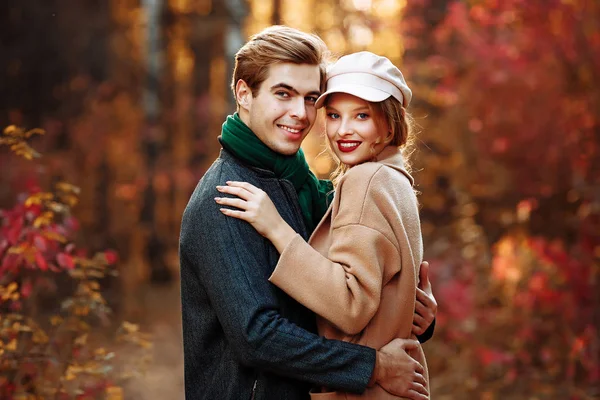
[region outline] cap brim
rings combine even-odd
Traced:
[[[323,107],[327,96],[334,93],[345,93],[350,94],[370,102],[381,102],[392,96],[392,94],[386,92],[372,87],[354,84],[346,84],[342,85],[338,85],[322,94],[316,101],[315,106],[317,109]]]

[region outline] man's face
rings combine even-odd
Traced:
[[[302,142],[315,122],[316,112],[315,103],[320,93],[320,75],[319,66],[304,64],[281,63],[270,66],[267,78],[262,84],[258,92],[247,97],[245,103],[240,103],[240,116],[243,120],[262,142],[275,152],[285,155],[293,155],[298,151]]]

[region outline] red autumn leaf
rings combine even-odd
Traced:
[[[39,204],[32,204],[25,208],[25,214],[28,220],[32,221],[42,213],[42,206]]]
[[[56,266],[54,263],[49,263],[48,266],[49,270],[53,272],[61,272],[61,270],[57,267]]]
[[[17,254],[8,254],[2,259],[2,263],[0,266],[0,275],[4,273],[13,272],[18,266],[21,259],[21,256]]]
[[[28,280],[24,283],[22,284],[20,289],[21,295],[24,299],[25,298],[29,297],[32,291],[33,286],[30,280]]]
[[[48,264],[42,253],[39,251],[35,251],[35,260],[37,265],[40,270],[45,271],[48,269]]]
[[[65,269],[72,269],[76,266],[75,265],[73,257],[67,254],[63,253],[59,253],[57,256],[57,261],[60,266]]]
[[[8,248],[9,244],[7,240],[6,239],[2,239],[1,241],[0,239],[0,259],[4,253],[4,251]]]
[[[65,248],[65,252],[71,254],[75,249],[75,245],[73,243],[69,243]]]
[[[23,219],[24,218],[20,217],[9,221],[11,222],[6,233],[6,237],[9,243],[12,245],[16,244],[19,240],[20,236],[22,232],[23,224]]]
[[[111,250],[108,250],[104,252],[104,255],[106,259],[107,263],[111,265],[116,263],[118,260],[118,255],[115,251]]]

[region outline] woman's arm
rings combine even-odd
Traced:
[[[263,191],[250,184],[241,182],[228,182],[228,186],[218,188],[219,192],[234,195],[240,198],[216,198],[217,204],[239,208],[240,210],[220,209],[225,215],[244,220],[252,224],[259,233],[271,240],[281,254],[280,260],[270,280],[292,297],[335,325],[347,334],[355,334],[361,332],[376,312],[379,305],[383,278],[382,269],[387,257],[397,254],[397,249],[383,234],[374,229],[358,224],[350,224],[333,229],[332,245],[327,258],[315,250],[280,217],[271,201]],[[362,205],[356,204],[357,209]]]
[[[332,232],[332,244],[326,257],[314,249],[298,235],[285,248],[274,271],[269,280],[295,299],[330,322],[346,334],[353,335],[361,332],[373,317],[379,307],[383,282],[383,267],[386,263],[386,258],[398,253],[393,244],[379,232],[359,224],[335,228]]]

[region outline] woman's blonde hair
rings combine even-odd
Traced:
[[[328,61],[329,52],[325,44],[317,35],[306,33],[296,29],[285,26],[276,25],[269,27],[254,35],[250,39],[236,54],[231,86],[235,96],[235,86],[240,79],[244,81],[252,91],[254,97],[260,89],[260,85],[267,79],[270,65],[280,63],[318,65],[320,69],[320,85],[322,90],[325,83],[326,62]]]
[[[383,141],[388,145],[395,146],[399,148],[403,148],[404,162],[405,169],[410,173],[410,157],[412,154],[414,141],[413,132],[415,123],[412,117],[398,100],[393,97],[391,97],[381,102],[369,102],[369,107],[374,114],[381,116],[379,121],[375,121],[380,129],[389,128],[389,134]],[[327,147],[331,156],[336,164],[336,167],[331,175],[331,180],[335,188],[344,174],[349,169],[348,165],[342,163],[332,150],[329,142],[327,139]],[[330,100],[327,98],[326,103]]]

